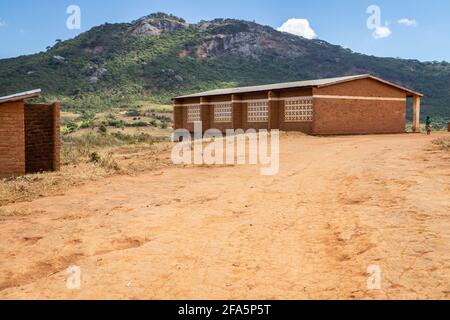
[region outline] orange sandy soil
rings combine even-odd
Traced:
[[[261,177],[258,166],[167,168],[162,171],[131,177],[117,176],[69,190],[62,196],[43,198],[32,202],[12,205],[2,208],[8,210],[33,210],[32,215],[0,217],[0,298],[139,299],[391,299],[448,299],[450,295],[450,154],[432,145],[430,140],[449,134],[441,133],[430,138],[424,135],[396,135],[340,137],[310,137],[292,134],[281,136],[281,173],[272,177]],[[82,288],[78,292],[66,289],[66,269],[71,265],[79,265],[82,271]],[[382,291],[367,290],[367,266],[380,265],[382,272]]]

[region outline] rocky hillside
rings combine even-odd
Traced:
[[[59,41],[45,52],[29,56],[0,60],[0,95],[39,87],[43,89],[47,98],[56,97],[62,100],[66,109],[102,109],[124,106],[137,99],[152,99],[156,101],[169,102],[171,96],[191,92],[222,87],[260,84],[366,73],[370,73],[426,93],[424,113],[450,118],[450,63],[423,62],[390,58],[380,58],[359,54],[321,40],[311,40],[274,30],[273,28],[246,21],[224,19],[188,24],[183,19],[162,13],[147,16],[131,23],[115,24],[106,24],[92,29],[71,40]]]

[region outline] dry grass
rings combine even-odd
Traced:
[[[0,218],[7,217],[25,217],[30,215],[34,212],[33,211],[29,209],[19,210],[7,210],[0,208]]]
[[[433,143],[434,144],[438,146],[442,149],[448,151],[450,151],[450,137],[446,136],[448,137],[444,137],[434,140]]]
[[[116,139],[110,136],[89,135],[82,138],[72,139],[64,142],[61,154],[61,160],[62,166],[60,172],[39,173],[16,178],[0,180],[0,207],[13,203],[28,201],[41,197],[52,195],[61,195],[71,188],[87,182],[96,180],[115,175],[134,175],[139,172],[155,170],[171,165],[169,150],[172,144],[168,142],[156,142],[152,141],[138,142],[131,144]],[[0,211],[0,216],[19,216],[24,214]],[[91,158],[96,154],[95,161]]]

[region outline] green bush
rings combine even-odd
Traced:
[[[138,109],[131,109],[126,112],[126,116],[129,117],[138,117],[142,116],[141,111]]]
[[[90,161],[96,163],[100,162],[101,160],[101,156],[96,152],[92,152],[94,153],[91,153],[90,157]]]
[[[80,128],[84,129],[91,128],[94,126],[93,120],[83,120],[81,124],[80,123]]]
[[[125,126],[130,127],[147,127],[148,125],[148,123],[147,122],[137,121],[139,122],[127,123],[126,122]]]
[[[106,126],[117,128],[124,128],[125,126],[125,125],[124,121],[120,120],[108,119],[105,123]]]
[[[102,134],[106,134],[107,132],[107,127],[103,124],[98,128],[98,132]]]

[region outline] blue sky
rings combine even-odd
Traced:
[[[424,61],[443,60],[450,61],[450,1],[446,0],[421,1],[417,0],[314,0],[230,0],[224,1],[204,0],[28,0],[0,0],[0,59],[38,52],[55,43],[55,39],[68,39],[97,25],[107,22],[129,22],[147,14],[160,11],[174,14],[194,23],[199,21],[222,17],[244,19],[278,28],[289,19],[307,19],[310,26],[319,39],[347,47],[357,52],[373,55],[416,59]],[[374,34],[375,30],[369,30],[366,23],[369,16],[366,11],[370,5],[377,5],[381,10],[381,23],[378,35],[382,38],[375,39]],[[70,30],[66,28],[67,7],[74,4],[81,8],[81,30]],[[398,23],[400,19],[409,19],[402,24]]]

